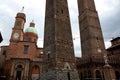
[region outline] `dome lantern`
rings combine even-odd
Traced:
[[[35,27],[35,24],[33,19],[31,23],[30,22],[30,27]]]

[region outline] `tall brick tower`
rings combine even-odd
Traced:
[[[22,11],[18,13],[17,13],[15,21],[14,27],[12,31],[11,39],[10,40],[11,42],[18,41],[22,41],[23,40],[23,36],[24,32],[23,34],[24,25],[26,21],[26,16],[23,12],[24,6],[22,10]]]
[[[78,0],[79,19],[80,34],[81,38],[81,45],[82,57],[77,61],[76,61],[77,63],[77,67],[79,72],[79,76],[81,80],[103,80],[104,78],[103,69],[104,63],[105,65],[103,58],[103,54],[106,52],[105,49],[103,37],[100,23],[97,11],[96,10],[94,0]]]
[[[78,0],[78,4],[79,16],[80,32],[81,38],[81,44],[82,52],[82,56],[96,56],[102,54],[105,49],[103,38],[100,24],[97,12],[95,6],[94,0]]]
[[[67,0],[46,0],[46,6],[45,23],[44,40],[44,55],[43,55],[45,63],[43,68],[44,68],[41,78],[41,80],[79,80],[78,75],[76,69],[75,59],[74,52],[72,36],[71,29],[69,14]]]

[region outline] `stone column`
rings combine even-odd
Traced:
[[[103,67],[103,71],[105,79],[106,80],[115,80],[115,73],[112,67],[113,66],[110,66],[108,62],[108,58],[107,54],[104,54],[105,66]]]
[[[14,64],[12,63],[13,64],[11,68],[11,71],[10,74],[11,72],[10,76],[13,76]]]
[[[28,75],[29,77],[29,61],[25,61],[26,65],[25,63],[25,67],[24,72],[25,70],[24,75],[24,80],[29,80],[28,77],[29,79]]]
[[[112,67],[113,66],[107,65],[106,64],[103,68],[103,71],[105,80],[115,80],[115,73]]]

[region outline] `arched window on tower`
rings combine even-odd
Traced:
[[[67,61],[64,66],[65,69],[71,69],[69,63]]]

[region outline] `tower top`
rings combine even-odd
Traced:
[[[24,12],[24,6],[23,6],[20,12],[17,13],[16,18],[20,18],[24,19],[25,23],[26,21],[26,16]]]
[[[33,19],[31,23],[30,21],[30,27],[35,27],[35,24]]]

